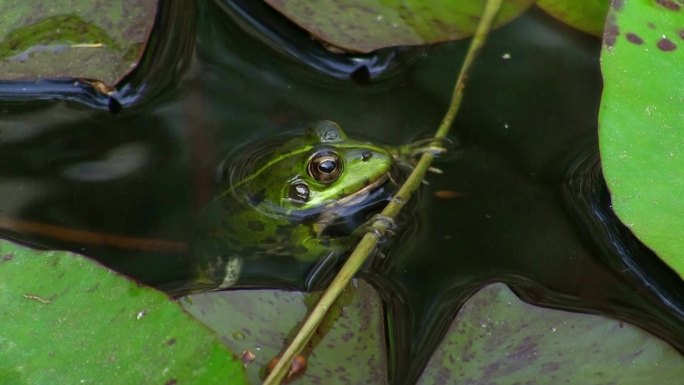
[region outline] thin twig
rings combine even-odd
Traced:
[[[394,197],[371,225],[374,231],[370,231],[366,233],[314,307],[297,334],[282,355],[280,359],[263,383],[265,385],[273,385],[280,384],[289,370],[289,366],[295,356],[302,351],[317,329],[322,319],[377,245],[378,241],[387,230],[390,224],[387,218],[395,218],[401,209],[421,183],[435,155],[430,152],[424,152],[413,171]],[[463,93],[472,64],[483,46],[503,0],[487,0],[483,14],[459,73],[449,107],[434,137],[436,147],[446,137],[452,125],[463,98]]]

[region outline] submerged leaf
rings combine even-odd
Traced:
[[[46,3],[28,1],[0,3],[0,32],[0,66],[1,80],[23,80],[41,78],[55,78],[72,77],[99,80],[111,86],[134,68],[142,53],[155,20],[157,0],[141,0],[121,2],[56,0]]]
[[[241,365],[210,331],[198,324],[180,309],[178,305],[159,292],[140,286],[85,258],[68,252],[40,252],[0,240],[0,335],[0,384],[151,384],[245,384],[244,375]]]
[[[620,218],[642,242],[651,248],[671,267],[684,277],[684,170],[684,72],[681,67],[684,62],[684,3],[680,0],[651,0],[647,1],[614,1],[609,15],[604,38],[604,46],[601,58],[604,84],[599,121],[599,133],[600,151],[605,178],[611,193],[613,208]]]
[[[599,316],[574,313],[538,307],[522,302],[503,283],[486,286],[468,300],[451,325],[437,352],[432,357],[418,384],[444,384],[451,383],[474,384],[572,384],[578,385],[609,384],[647,384],[678,385],[684,377],[684,357],[664,342],[633,326]]]
[[[353,52],[370,52],[384,47],[404,45],[420,45],[465,38],[473,34],[477,26],[484,8],[485,0],[465,1],[441,0],[427,3],[421,0],[400,1],[396,0],[342,0],[338,1],[276,0],[266,0],[269,4],[320,40],[338,48]],[[503,4],[495,25],[500,26],[514,19],[532,4],[533,0],[508,0]]]
[[[247,366],[247,372],[251,383],[260,383],[260,375],[271,359],[279,354],[286,341],[291,338],[317,295],[275,290],[251,290],[208,293],[191,296],[181,302],[184,307],[222,336],[224,342],[235,352],[243,351],[246,358],[254,356]],[[307,371],[294,383],[301,384],[385,384],[387,369],[383,325],[382,306],[375,290],[365,282],[360,281],[358,287],[348,287],[340,307],[332,312],[339,317],[336,321],[325,322],[305,353],[309,353]]]

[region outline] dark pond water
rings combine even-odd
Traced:
[[[91,256],[154,285],[186,279],[193,263],[189,236],[199,210],[217,193],[213,177],[220,161],[238,145],[302,126],[309,121],[327,119],[339,122],[349,135],[397,145],[430,135],[442,119],[467,42],[456,42],[427,48],[388,50],[375,56],[334,58],[279,17],[239,2],[227,3],[201,1],[197,10],[166,7],[153,49],[115,101],[62,88],[63,82],[43,84],[34,96],[59,96],[87,102],[22,100],[16,97],[0,103],[0,224],[6,237],[46,248],[67,248]],[[596,134],[601,85],[599,62],[600,40],[567,28],[534,9],[515,22],[494,33],[476,66],[452,134],[457,149],[436,164],[445,174],[428,176],[429,185],[423,188],[412,225],[367,277],[381,292],[386,301],[393,378],[416,378],[460,305],[482,285],[496,281],[507,282],[521,297],[535,304],[613,316],[640,325],[684,351],[684,296],[680,280],[614,218],[600,171]],[[452,200],[437,197],[443,189],[459,193]],[[1,94],[8,98],[15,89],[5,84]],[[268,20],[269,28],[259,27],[259,20]]]

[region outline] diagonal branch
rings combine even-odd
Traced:
[[[371,225],[374,230],[366,233],[314,307],[298,333],[284,352],[281,358],[264,381],[264,385],[273,385],[280,384],[289,370],[290,363],[304,348],[315,332],[326,313],[364,263],[377,245],[378,241],[385,233],[390,225],[388,219],[396,217],[405,203],[409,200],[413,193],[420,185],[435,155],[430,152],[424,152],[413,171],[394,197]],[[448,134],[463,98],[463,92],[471,69],[475,59],[483,46],[503,0],[487,0],[483,14],[459,73],[449,107],[434,137],[437,146]]]

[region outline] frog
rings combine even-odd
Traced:
[[[259,146],[257,151],[239,150],[238,155],[228,157],[219,168],[218,194],[204,210],[201,235],[193,248],[199,255],[193,284],[203,290],[220,290],[238,287],[271,287],[312,290],[339,265],[363,232],[364,224],[380,211],[393,196],[409,169],[400,159],[403,153],[401,148],[349,138],[337,123],[328,120],[311,123],[302,134],[281,136]]]

